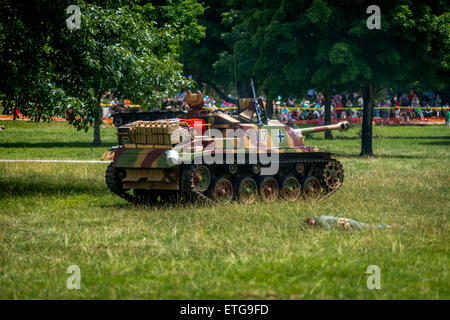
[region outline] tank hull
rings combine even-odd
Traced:
[[[200,156],[190,163],[171,167],[167,165],[164,148],[158,151],[141,149],[125,149],[117,152],[114,160],[109,171],[114,171],[115,178],[107,185],[111,191],[130,202],[142,202],[163,203],[177,200],[188,201],[204,201],[213,203],[234,200],[248,203],[254,201],[244,200],[239,188],[241,181],[245,178],[256,185],[254,200],[274,201],[278,199],[293,200],[321,200],[327,197],[339,189],[343,182],[344,172],[340,163],[332,158],[332,154],[327,152],[289,152],[279,153],[276,161],[278,165],[277,173],[265,176],[260,170],[268,165],[254,160],[259,155],[252,153],[245,153],[243,158],[234,153],[234,162],[230,164],[222,164],[204,165],[204,160]],[[223,199],[215,186],[214,182],[221,179],[226,179],[224,184],[233,190],[231,199]],[[199,188],[196,175],[199,168],[208,169],[206,187]],[[283,183],[288,177],[294,189],[298,189],[297,196],[287,195]],[[261,182],[266,178],[271,178],[272,187],[268,188]],[[264,196],[264,193],[277,194],[270,197]],[[338,172],[328,173],[330,167]],[[160,193],[159,197],[151,197]]]

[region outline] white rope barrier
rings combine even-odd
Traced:
[[[6,162],[10,163],[19,162],[27,162],[34,163],[32,162],[43,163],[106,163],[108,164],[112,162],[112,161],[105,160],[107,161],[95,160],[14,160],[0,159],[0,162]]]

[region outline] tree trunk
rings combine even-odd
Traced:
[[[374,94],[374,90],[373,85],[369,84],[364,86],[362,92],[363,90],[363,99],[362,132],[362,140],[361,151],[360,155],[373,156],[372,139],[372,128],[373,114]]]
[[[324,123],[326,125],[330,125],[331,123],[331,108],[330,95],[327,91],[324,96],[324,104],[325,108]],[[324,134],[324,138],[328,140],[332,140],[333,138],[333,136],[332,131],[325,131]]]
[[[97,146],[102,144],[100,132],[100,126],[102,122],[102,117],[103,111],[101,105],[101,96],[99,93],[99,95],[97,98],[97,104],[96,108],[97,110],[97,114],[94,121],[94,134],[93,145],[97,145]]]
[[[268,118],[268,120],[273,119],[273,105],[272,101],[273,101],[272,97],[266,97],[266,111]]]
[[[17,99],[14,99],[14,96],[12,99],[10,98],[9,102],[11,106],[11,111],[13,116],[13,120],[16,120],[17,116],[16,112],[17,108]]]

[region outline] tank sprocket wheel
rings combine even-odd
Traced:
[[[198,186],[194,180],[195,169],[200,166],[192,164],[190,165],[183,165],[180,175],[180,187],[182,194],[183,198],[188,201],[195,201],[201,199],[211,202],[214,202],[210,199],[203,193],[198,190]]]
[[[105,175],[105,179],[108,189],[115,194],[126,200],[130,202],[134,202],[134,197],[128,193],[126,192],[128,191],[123,188],[123,184],[121,178],[124,178],[119,175],[124,174],[113,166],[112,162],[107,168]]]
[[[200,192],[204,192],[207,191],[211,183],[211,173],[207,166],[201,165],[196,167],[195,166],[193,173],[193,184],[196,189]]]
[[[218,178],[214,181],[213,186],[211,191],[213,199],[217,202],[223,204],[231,202],[233,198],[233,187],[231,183],[228,179],[224,178]]]
[[[259,178],[259,182],[258,184],[261,197],[264,201],[270,203],[276,201],[278,197],[279,189],[278,184],[275,178],[270,176],[268,177],[261,177]]]
[[[308,176],[304,178],[302,182],[304,198],[307,200],[317,200],[321,197],[322,193],[322,187],[320,183],[319,179],[313,176]]]
[[[301,196],[303,192],[302,187],[299,182],[298,179],[292,176],[286,176],[281,178],[280,183],[280,193],[282,197],[286,200],[290,202],[294,202],[298,200]]]
[[[237,199],[241,202],[247,204],[248,204],[252,203],[256,201],[258,197],[258,188],[256,183],[255,180],[250,177],[243,177],[237,180],[236,187]]]
[[[323,171],[323,176],[324,182],[328,190],[332,191],[337,189],[342,185],[344,177],[344,173],[342,165],[339,162],[335,160],[331,160],[325,167]]]

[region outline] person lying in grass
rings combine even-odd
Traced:
[[[400,226],[395,224],[391,225],[385,224],[379,224],[375,225],[359,222],[351,219],[339,217],[329,216],[321,216],[317,217],[305,219],[306,223],[313,227],[318,226],[322,227],[326,229],[331,229],[332,227],[348,229],[366,229],[373,228],[377,229],[388,228],[397,228]]]

